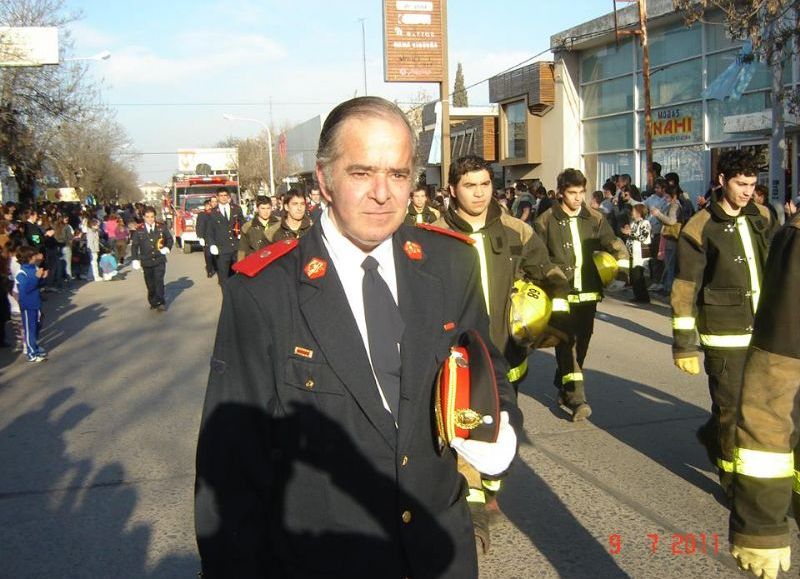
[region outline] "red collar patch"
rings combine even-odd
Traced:
[[[408,241],[404,244],[403,249],[409,259],[417,261],[423,259],[423,253],[422,248],[417,242]]]
[[[328,265],[326,261],[315,257],[308,262],[304,268],[304,271],[307,277],[312,280],[320,278],[326,275]]]

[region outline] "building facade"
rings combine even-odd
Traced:
[[[694,199],[705,192],[713,175],[719,153],[731,148],[749,148],[759,155],[762,167],[759,179],[766,184],[768,179],[770,124],[756,121],[770,112],[771,70],[764,64],[756,61],[754,74],[740,100],[719,100],[703,97],[704,90],[742,55],[742,43],[728,37],[721,13],[707,15],[703,22],[687,27],[681,15],[674,12],[671,0],[648,0],[648,34],[650,50],[651,113],[653,160],[663,165],[662,174],[675,171],[681,178],[681,186]],[[627,173],[643,187],[646,183],[644,129],[644,108],[641,48],[637,38],[615,39],[613,13],[554,35],[550,40],[554,56],[555,100],[569,102],[568,112],[560,119],[566,131],[578,139],[579,146],[562,159],[562,166],[580,166],[586,172],[590,188],[598,189],[612,174]],[[790,117],[787,123],[787,191],[797,191],[797,127]],[[618,26],[629,27],[639,21],[637,9],[634,5],[617,12]],[[784,81],[788,88],[798,82],[797,61],[787,63]]]

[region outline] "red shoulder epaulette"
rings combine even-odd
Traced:
[[[232,267],[234,271],[250,277],[254,277],[262,270],[271,263],[292,251],[298,244],[298,239],[288,239],[273,243],[259,250],[254,252],[242,260],[235,263]]]
[[[416,227],[449,236],[471,245],[475,243],[475,240],[466,235],[454,230],[443,228],[425,223],[417,223]]]

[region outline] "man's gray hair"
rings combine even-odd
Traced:
[[[356,98],[343,102],[333,109],[326,119],[321,130],[316,158],[318,164],[322,169],[327,187],[330,188],[332,181],[331,169],[333,164],[342,153],[339,146],[338,140],[340,129],[347,120],[354,118],[374,118],[395,119],[403,123],[408,130],[412,148],[412,175],[416,175],[416,149],[417,141],[416,134],[404,112],[395,104],[380,97],[365,96]]]

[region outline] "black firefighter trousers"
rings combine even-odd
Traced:
[[[705,447],[709,458],[713,466],[717,467],[722,488],[729,494],[733,476],[733,453],[735,446],[735,435],[738,416],[738,409],[743,379],[743,375],[747,352],[747,348],[735,348],[719,349],[705,348],[704,368],[708,377],[709,389],[712,402],[710,419],[697,431],[697,437]]]
[[[554,378],[554,384],[559,391],[564,404],[572,409],[586,402],[582,369],[592,335],[597,302],[585,302],[570,304],[569,323],[570,329],[568,342],[557,345],[555,349],[557,367]]]
[[[147,290],[147,299],[152,309],[165,303],[165,291],[164,282],[166,263],[162,261],[154,266],[143,266],[144,277]]]

